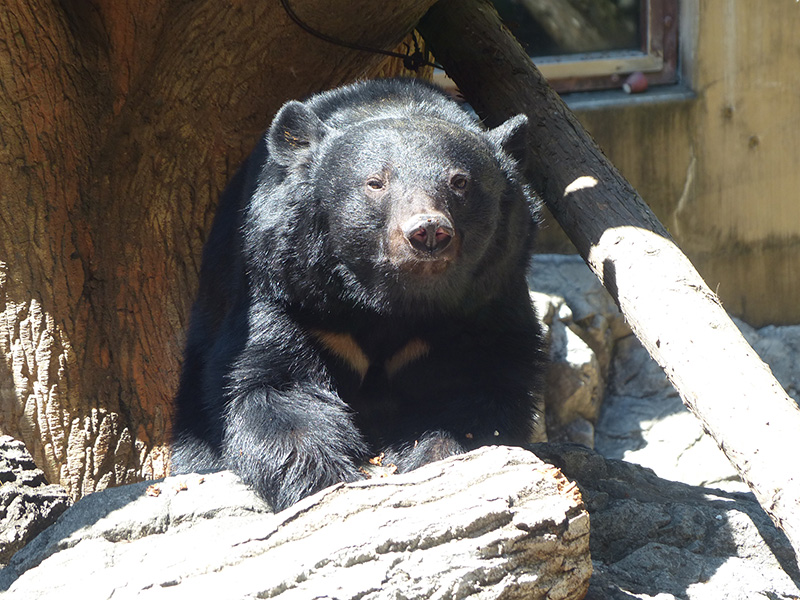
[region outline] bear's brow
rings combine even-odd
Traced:
[[[339,131],[339,135],[345,140],[352,135],[354,140],[356,132],[363,132],[373,134],[387,134],[386,138],[397,137],[407,140],[414,134],[434,145],[440,145],[447,139],[462,153],[468,146],[474,151],[481,149],[488,150],[488,145],[479,128],[471,129],[448,120],[423,115],[420,119],[413,115],[393,116],[370,119],[352,125],[348,128]],[[359,140],[367,144],[374,143],[377,139]]]

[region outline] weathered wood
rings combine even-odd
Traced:
[[[276,515],[229,471],[201,476],[172,477],[149,488],[142,484],[104,491],[79,501],[61,520],[13,558],[11,564],[0,573],[0,590],[8,598],[42,599],[86,596],[89,584],[93,597],[194,598],[397,598],[416,599],[441,598],[578,600],[587,592],[592,566],[589,554],[589,518],[576,485],[527,450],[495,446],[426,466],[411,473],[331,487]]]
[[[741,335],[718,300],[630,184],[615,169],[501,23],[490,3],[483,0],[440,0],[419,26],[431,49],[478,112],[494,125],[519,112],[527,113],[531,121],[528,175],[545,203],[618,304],[634,332],[665,371],[685,403],[712,436],[754,492],[763,508],[786,534],[800,557],[800,473],[786,458],[800,430],[800,411]]]

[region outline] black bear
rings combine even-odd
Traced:
[[[485,444],[522,445],[529,441],[535,421],[543,358],[539,326],[525,280],[537,218],[537,203],[521,177],[528,123],[522,114],[489,131],[434,86],[412,80],[378,80],[357,83],[282,106],[262,140],[223,193],[203,256],[198,297],[193,307],[176,406],[172,457],[174,472],[231,468],[278,510],[330,484],[364,478],[360,464],[381,452],[401,472]]]

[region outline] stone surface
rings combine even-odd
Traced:
[[[649,467],[661,477],[694,485],[714,487],[734,491],[748,491],[747,487],[712,438],[704,432],[699,422],[687,409],[659,366],[651,358],[635,337],[630,336],[618,342],[601,414],[596,429],[595,448],[607,457],[622,459]]]
[[[734,491],[747,491],[747,487],[712,438],[704,432],[699,422],[686,408],[660,368],[634,336],[628,336],[617,343],[602,408],[596,427],[595,448],[610,458],[620,458],[652,468],[659,476],[682,482]],[[759,355],[769,364],[778,380],[792,397],[799,399],[800,363],[796,359],[800,350],[800,326],[766,327],[757,331],[737,320],[737,325]]]
[[[593,491],[589,472],[566,467],[564,473],[581,481],[592,516],[592,549],[595,567],[589,599],[660,598],[798,598],[796,564],[786,538],[772,526],[722,452],[683,404],[661,369],[633,336],[615,319],[613,301],[579,257],[542,257],[538,262],[539,276],[533,278],[534,284],[552,297],[555,306],[562,297],[577,315],[600,314],[579,322],[591,324],[582,339],[611,340],[605,392],[594,427],[596,449],[606,457],[618,458],[651,468],[661,477],[679,482],[725,490],[696,488],[695,498],[680,506],[665,488],[661,505],[640,502],[636,495],[643,490],[644,481],[629,481],[631,489],[621,483],[623,464],[606,460],[606,465],[617,465],[614,485],[626,491],[612,502],[612,509],[598,508],[596,497],[603,499],[609,490]],[[796,400],[800,395],[800,326],[752,328],[736,320],[744,336],[771,367],[777,379]],[[680,543],[664,533],[677,528],[688,542]],[[565,362],[564,366],[579,374],[581,365]],[[555,395],[550,401],[563,402],[563,396]],[[714,513],[716,507],[733,507]],[[599,323],[599,330],[590,330],[594,323]]]
[[[751,494],[730,493],[660,479],[652,471],[627,462],[607,459],[585,448],[575,445],[544,444],[533,448],[537,455],[559,467],[566,476],[578,482],[591,516],[591,547],[594,571],[587,600],[626,600],[636,598],[707,600],[798,599],[800,577],[791,547],[784,535],[776,529]]]
[[[537,307],[548,327],[552,363],[545,398],[546,408],[547,438],[552,441],[572,441],[594,448],[607,457],[624,459],[651,468],[661,477],[690,484],[720,488],[732,491],[748,491],[735,470],[710,436],[704,432],[698,421],[686,408],[660,368],[631,333],[610,296],[579,256],[541,255],[534,258],[530,283],[539,293],[534,295]],[[757,330],[738,320],[734,320],[746,339],[771,368],[777,379],[793,398],[800,399],[800,326],[766,327]]]
[[[0,565],[7,563],[11,556],[42,531],[54,522],[68,507],[70,502],[66,490],[60,486],[47,484],[44,473],[38,469],[23,443],[8,436],[0,436]]]
[[[614,302],[580,257],[561,255],[536,255],[533,260],[529,283],[533,288],[532,299],[543,322],[550,355],[544,401],[545,408],[546,436],[536,441],[569,441],[594,447],[594,428],[598,418],[614,346],[617,339],[631,333]]]

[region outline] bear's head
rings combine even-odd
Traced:
[[[446,112],[377,105],[359,119],[321,119],[307,103],[288,102],[276,116],[267,136],[268,155],[280,168],[284,188],[296,191],[283,233],[298,246],[315,249],[305,255],[304,277],[325,285],[337,299],[359,307],[378,310],[397,309],[413,311],[443,309],[502,292],[504,279],[526,266],[535,222],[535,202],[518,174],[524,160],[527,118],[521,114],[490,131],[470,120],[466,126],[462,110],[455,120]]]

